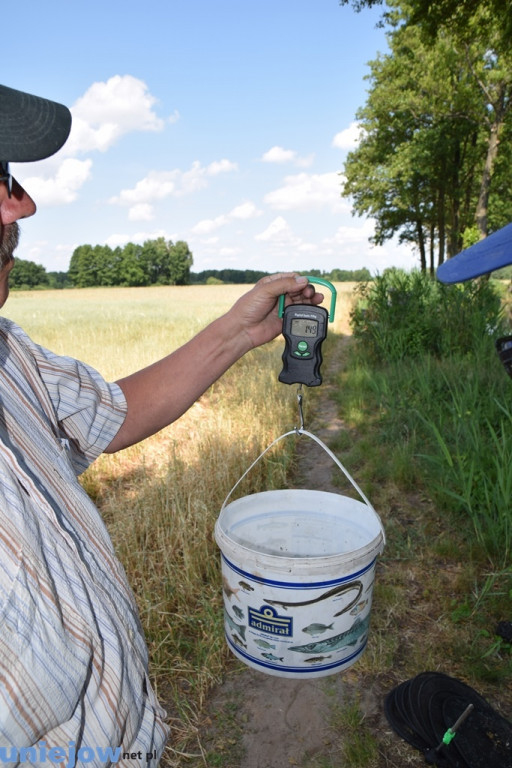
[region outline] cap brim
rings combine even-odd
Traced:
[[[451,283],[462,282],[494,271],[512,263],[512,223],[492,234],[443,263],[437,270],[437,278],[444,283]]]
[[[11,162],[30,162],[40,160],[50,156],[59,150],[68,138],[71,126],[71,113],[64,105],[39,97],[0,85],[0,160]]]

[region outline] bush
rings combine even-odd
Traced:
[[[430,493],[446,512],[452,515],[495,567],[504,568],[512,554],[512,412],[510,407],[511,383],[499,361],[494,348],[494,337],[503,331],[504,322],[500,297],[488,280],[472,281],[460,286],[445,286],[418,272],[407,274],[399,270],[390,270],[360,291],[362,301],[352,314],[354,334],[359,341],[356,348],[357,359],[371,368],[370,386],[379,412],[380,442],[389,446],[390,462],[394,453],[407,451],[410,476],[421,476]]]
[[[360,341],[369,357],[382,361],[395,361],[427,354],[440,357],[452,354],[465,354],[471,350],[475,339],[499,333],[502,326],[502,312],[500,299],[489,281],[471,281],[461,286],[447,286],[418,271],[408,273],[398,269],[389,269],[369,283],[365,283],[358,287],[359,300],[351,316],[354,337]]]

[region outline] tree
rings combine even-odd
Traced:
[[[119,284],[117,267],[119,259],[118,251],[114,251],[107,245],[83,245],[76,248],[71,258],[68,274],[71,282],[76,287],[109,286]]]
[[[9,281],[11,288],[33,288],[39,286],[48,286],[48,277],[45,268],[41,265],[37,264],[33,261],[16,258],[13,269],[10,274]]]
[[[259,270],[251,270],[231,269],[230,268],[218,270],[205,270],[198,273],[190,273],[190,279],[192,283],[210,284],[212,278],[216,284],[224,283],[233,284],[253,284],[263,277],[270,273]]]
[[[96,257],[93,247],[88,244],[76,247],[72,255],[68,272],[71,281],[74,286],[80,288],[98,285],[98,279]]]
[[[47,273],[48,281],[48,287],[52,289],[62,289],[71,287],[72,285],[67,272],[59,271],[51,271]]]
[[[371,280],[371,273],[367,268],[363,267],[363,268],[355,270],[334,269],[330,274],[329,279],[335,282],[366,282]]]
[[[484,23],[484,32],[488,29],[485,19],[489,21],[493,29],[499,32],[500,45],[504,48],[508,47],[512,30],[512,12],[509,0],[409,0],[409,6],[411,10],[411,23],[422,27],[428,36],[434,38],[441,29],[445,28],[460,36],[464,36],[471,27],[476,17],[481,19],[480,23]]]
[[[438,243],[440,262],[444,257],[445,250],[455,250],[459,243],[461,230],[468,215],[468,197],[467,184],[471,182],[466,170],[474,167],[475,128],[473,120],[464,115],[463,104],[468,104],[466,79],[457,59],[452,53],[449,40],[438,41],[434,47],[423,45],[417,28],[399,27],[390,37],[391,53],[371,62],[371,86],[367,103],[358,113],[362,134],[358,148],[349,154],[345,166],[346,182],[342,193],[353,196],[355,213],[372,215],[376,221],[375,242],[380,244],[398,233],[400,241],[413,243],[418,247],[422,269],[433,268],[434,242]]]
[[[402,242],[413,242],[419,249],[422,269],[426,269],[428,255],[434,271],[434,250],[437,243],[439,263],[460,249],[464,231],[476,223],[482,236],[487,233],[489,200],[492,196],[492,183],[503,186],[503,177],[511,182],[509,167],[497,163],[498,139],[510,120],[510,77],[512,73],[509,54],[498,54],[498,40],[494,49],[489,49],[489,36],[484,39],[475,32],[472,40],[455,37],[442,29],[434,40],[425,38],[421,28],[410,23],[406,3],[400,2],[387,18],[393,29],[389,36],[391,53],[371,63],[371,88],[367,104],[358,114],[362,129],[361,145],[347,157],[345,193],[353,196],[355,213],[373,215],[377,223],[374,241],[380,243],[397,233]],[[502,178],[493,178],[497,168]]]
[[[124,248],[122,252],[122,258],[120,266],[120,277],[121,281],[119,284],[125,286],[140,286],[147,285],[149,282],[147,274],[147,270],[144,269],[142,257],[142,246],[130,242]]]
[[[510,6],[510,0],[408,0],[409,18],[411,24],[419,25],[429,37],[435,38],[440,29],[445,28],[454,31],[463,32],[468,26],[473,18],[482,11],[487,11],[494,20],[497,28],[501,30],[501,39],[506,44],[512,34],[512,12]],[[383,4],[383,0],[340,0],[340,6],[351,5],[359,13],[364,7],[369,8]]]
[[[475,216],[477,226],[482,238],[488,234],[488,217],[491,186],[501,139],[512,113],[512,55],[509,45],[502,46],[502,30],[491,25],[488,18],[489,10],[484,9],[470,20],[467,32],[460,44],[464,51],[472,75],[480,91],[482,107],[482,121],[487,133],[485,161],[481,177],[479,196]],[[483,40],[479,33],[482,27],[487,30]]]
[[[185,241],[179,241],[169,248],[169,283],[172,285],[186,285],[190,283],[190,270],[193,263],[193,255]]]
[[[190,268],[193,262],[192,254],[184,240],[174,244],[161,237],[154,240],[147,240],[143,245],[128,243],[122,248],[111,249],[108,245],[82,245],[75,249],[70,262],[69,279],[74,287],[105,286],[143,286],[159,284],[188,284],[190,280]]]
[[[170,280],[170,250],[172,243],[167,243],[163,237],[156,238],[158,239],[144,242],[140,255],[141,265],[145,272],[149,284],[169,284]]]

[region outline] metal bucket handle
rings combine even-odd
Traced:
[[[274,440],[252,463],[245,471],[229,492],[224,501],[221,508],[222,512],[231,496],[238,486],[257,463],[261,460],[264,455],[283,439],[291,435],[304,435],[315,441],[329,456],[339,468],[355,489],[369,508],[375,515],[380,525],[383,538],[383,546],[386,542],[385,532],[380,517],[366,496],[347,470],[335,455],[318,437],[302,428],[298,428],[287,432]]]

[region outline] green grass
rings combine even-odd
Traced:
[[[404,675],[446,664],[477,684],[494,684],[512,678],[510,648],[493,633],[498,621],[512,617],[512,384],[496,356],[493,337],[505,329],[503,318],[491,295],[492,285],[483,285],[443,292],[442,302],[433,303],[440,289],[418,277],[384,278],[372,298],[372,286],[365,296],[365,312],[356,309],[353,316],[358,332],[349,365],[339,377],[338,396],[342,416],[358,437],[345,453],[350,466],[358,465],[357,475],[377,509],[384,509],[388,545],[382,559],[381,583],[376,583],[373,625],[376,629],[362,664],[374,672],[400,664]],[[402,310],[400,323],[424,343],[424,347],[395,344],[393,329]],[[383,635],[394,625],[408,627],[414,644],[396,645],[396,635]],[[418,296],[420,282],[422,295],[413,317],[406,301]],[[415,497],[418,501],[418,514],[410,509]],[[391,287],[392,305],[385,298]],[[435,343],[428,345],[427,340],[435,335]],[[443,307],[443,317],[433,307]]]
[[[366,724],[358,698],[350,702],[340,709],[337,719],[340,728],[346,735],[342,748],[344,760],[344,764],[353,768],[371,768],[378,765],[378,746],[375,738]]]

